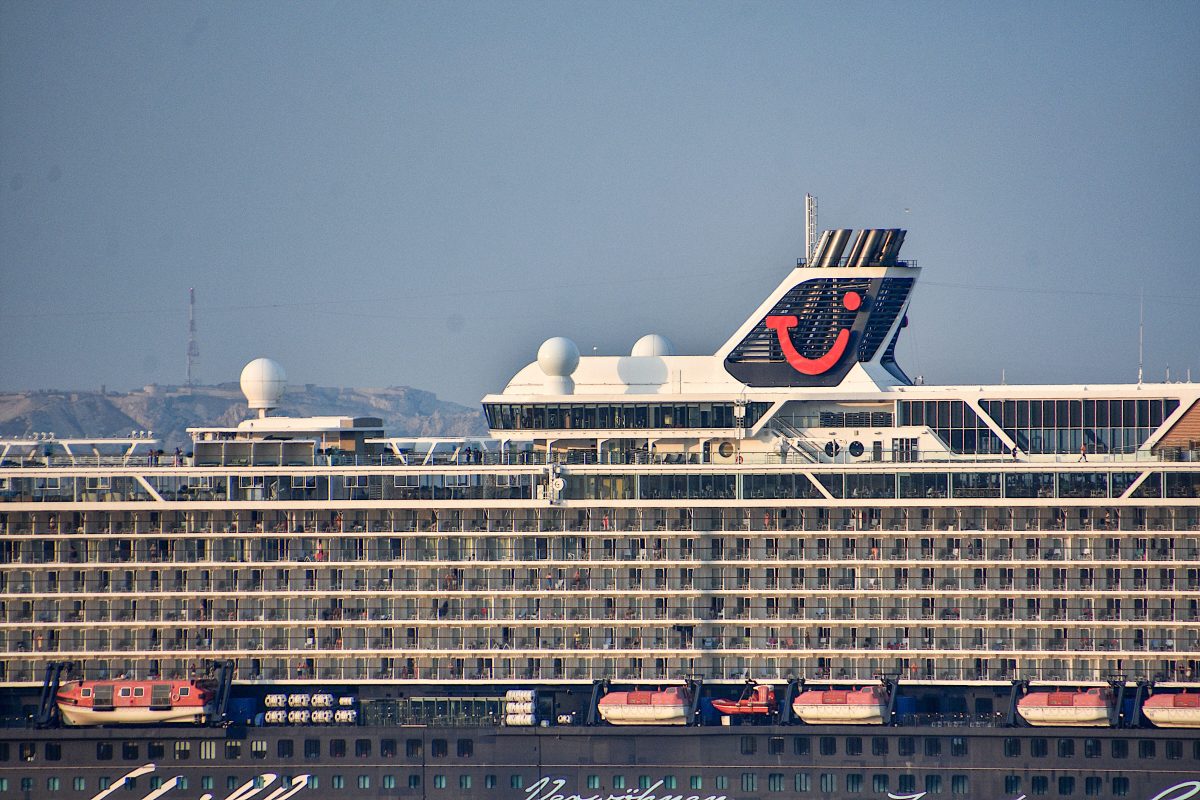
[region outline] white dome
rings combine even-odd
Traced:
[[[570,339],[563,337],[555,337],[545,341],[539,348],[537,356],[537,362],[542,371],[549,377],[566,377],[572,374],[579,364],[580,355],[577,345]]]
[[[662,357],[675,355],[675,349],[671,341],[664,336],[657,334],[647,334],[639,339],[634,345],[631,352],[632,357]]]
[[[240,387],[247,400],[250,409],[270,409],[278,407],[286,385],[286,374],[280,363],[268,358],[257,358],[246,365],[241,372]]]

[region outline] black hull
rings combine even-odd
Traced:
[[[317,785],[296,790],[296,798],[496,798],[503,800],[594,798],[726,797],[732,800],[763,800],[786,797],[858,800],[918,795],[1005,799],[1036,795],[1175,800],[1189,795],[1187,787],[1163,794],[1170,787],[1199,780],[1200,744],[1193,730],[1124,729],[829,726],[794,725],[667,728],[560,727],[524,728],[355,726],[351,727],[24,729],[4,729],[8,761],[0,762],[0,776],[8,782],[2,798],[92,798],[137,768],[153,763],[156,767],[108,796],[115,798],[144,798],[159,790],[163,798],[281,798],[280,780],[314,775]],[[269,772],[281,776],[257,792],[237,794],[243,784]],[[186,777],[186,786],[162,787],[174,776]]]

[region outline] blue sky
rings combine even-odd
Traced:
[[[778,281],[803,248],[803,194],[819,196],[821,227],[906,227],[905,255],[925,268],[899,355],[909,373],[944,382],[1084,382],[1129,381],[1136,377],[1139,290],[1146,293],[1146,376],[1200,377],[1196,221],[1200,216],[1200,3],[21,3],[0,3],[0,319],[7,333],[0,355],[0,389],[128,387],[184,380],[187,289],[197,288],[202,382],[235,381],[242,363],[263,354],[282,361],[293,383],[418,386],[467,404],[498,388],[552,335],[569,335],[585,352],[624,353],[642,333],[664,333],[684,352],[712,352]]]

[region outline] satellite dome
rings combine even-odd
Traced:
[[[545,341],[538,350],[537,361],[540,368],[547,376],[556,377],[566,377],[572,374],[579,364],[580,354],[577,345],[570,339],[563,337],[555,337]]]
[[[260,415],[265,415],[266,410],[278,407],[286,385],[286,374],[280,363],[268,358],[257,358],[246,365],[241,372],[240,387],[247,400],[249,408],[260,410]]]
[[[574,390],[574,382],[570,376],[578,367],[580,356],[577,345],[570,339],[563,337],[555,337],[545,341],[538,350],[537,361],[540,368],[547,377],[545,383],[546,390],[551,394],[572,394]]]
[[[639,339],[634,345],[631,352],[632,357],[662,357],[675,355],[675,349],[671,341],[664,336],[657,334],[647,334]]]

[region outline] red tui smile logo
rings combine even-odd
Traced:
[[[798,325],[798,318],[794,315],[768,315],[765,320],[765,325],[776,332],[782,352],[788,364],[802,374],[815,376],[823,374],[831,369],[843,356],[849,343],[850,331],[845,328],[839,330],[831,347],[824,355],[814,359],[806,358],[799,353],[791,339],[790,330]],[[846,291],[842,298],[842,304],[847,310],[856,311],[862,306],[862,296],[856,291]]]

